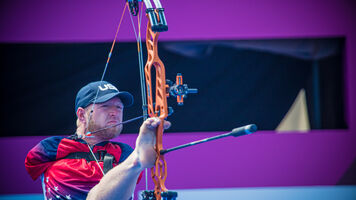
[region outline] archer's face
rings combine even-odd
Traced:
[[[119,98],[115,97],[108,101],[103,103],[99,103],[95,104],[93,112],[91,118],[89,122],[88,129],[90,131],[94,131],[122,122],[123,112],[123,108],[124,108],[123,104]],[[122,125],[119,125],[96,133],[95,132],[95,136],[104,140],[108,140],[113,138],[119,135],[122,129]],[[92,105],[89,105],[87,111],[88,112],[92,109]],[[89,113],[87,114],[90,115]]]

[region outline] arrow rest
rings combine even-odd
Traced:
[[[168,116],[170,116],[174,113],[174,109],[173,108],[169,106],[168,109]],[[156,116],[160,116],[160,114],[161,114],[159,110],[156,112],[154,113],[158,115]],[[153,103],[153,104],[155,108],[155,103]]]

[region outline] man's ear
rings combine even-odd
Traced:
[[[86,123],[85,114],[85,110],[81,107],[80,106],[77,110],[77,113],[76,113],[79,120],[80,121],[83,123]]]

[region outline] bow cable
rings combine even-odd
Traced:
[[[140,77],[142,104],[143,118],[144,122],[147,118],[148,114],[147,108],[146,89],[145,79],[144,75],[144,71],[143,56],[142,49],[141,30],[141,25],[142,19],[143,13],[142,15],[143,6],[143,2],[141,2],[141,7],[139,16],[137,18],[138,29],[138,33],[137,34],[136,29],[131,15],[130,14],[131,22],[136,39],[137,43],[138,57],[139,65]],[[146,167],[145,172],[145,187],[147,191],[148,189],[148,172]]]
[[[141,4],[140,18],[138,18],[139,37],[139,47],[141,51],[140,57],[141,57],[140,75],[141,85],[142,102],[143,102],[142,106],[144,117],[145,115],[144,120],[148,119],[147,118],[148,113],[147,108],[146,89],[145,82],[144,71],[143,58],[142,51],[141,32],[142,13],[143,7],[143,1]],[[145,168],[145,189],[148,190],[148,170],[149,169]]]
[[[108,55],[107,61],[104,68],[100,81],[100,86],[102,82],[106,73],[107,68],[113,51],[117,38],[118,33],[121,26],[122,21],[127,7],[127,4],[125,4],[124,10],[123,10],[121,18],[117,29],[115,35],[113,43],[112,43],[110,51]],[[93,104],[90,111],[87,124],[86,123],[85,131],[88,131],[89,122],[90,122],[94,108],[94,107],[96,103],[99,91],[99,88],[98,88],[94,99]],[[104,176],[105,174],[98,161],[89,144],[87,143],[89,149],[95,160],[103,175]]]
[[[143,56],[142,49],[141,30],[141,25],[143,2],[141,4],[141,12],[139,17],[137,17],[138,23],[138,32],[137,34],[136,29],[133,20],[132,15],[130,15],[131,22],[136,39],[137,43],[138,57],[139,65],[140,77],[141,91],[142,103],[143,115],[145,116],[144,119],[145,121],[147,118],[147,109],[146,90],[144,73]]]
[[[103,80],[106,73],[107,68],[113,51],[117,38],[118,33],[124,16],[127,6],[127,4],[125,4],[124,10],[123,10],[121,18],[117,29],[116,32],[110,51],[108,55],[107,61],[104,68],[100,81],[100,85]],[[89,122],[90,122],[94,108],[94,107],[96,103],[99,91],[99,89],[97,89],[96,95],[94,99],[93,104],[90,111],[89,115],[88,122],[86,125],[86,126],[85,130],[88,131]]]

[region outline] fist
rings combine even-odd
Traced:
[[[155,149],[156,139],[156,135],[157,127],[161,124],[161,120],[158,118],[149,118],[144,122],[140,128],[139,136],[138,137],[136,141],[136,146],[135,151],[137,152],[138,156],[138,160],[142,168],[149,168],[153,167],[156,160],[157,155]],[[167,121],[164,121],[164,129],[168,129],[171,125],[171,123]]]

